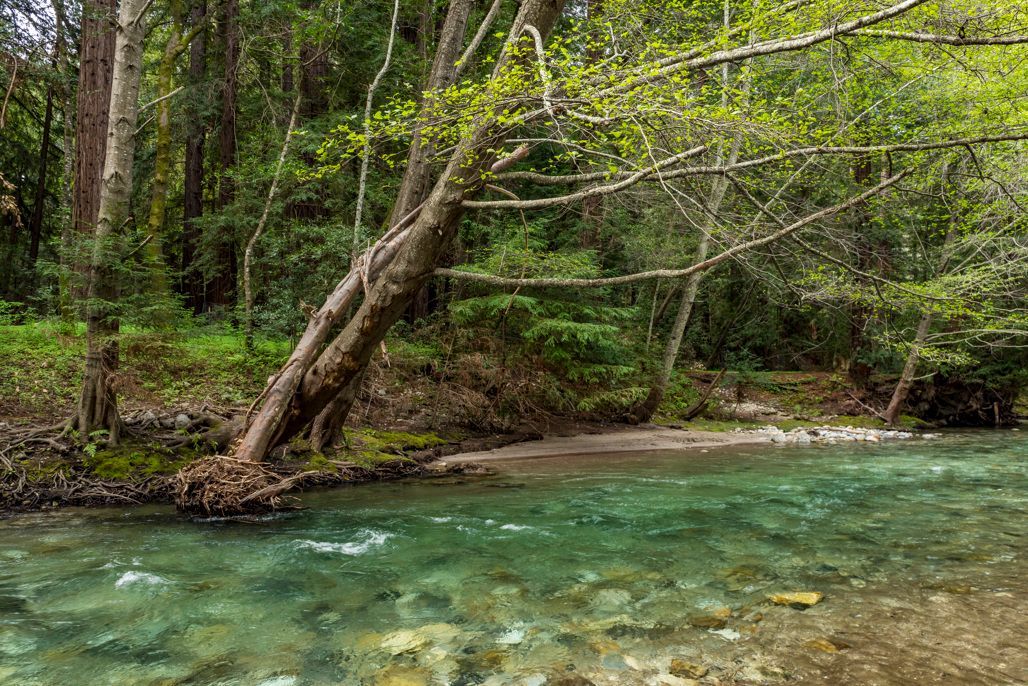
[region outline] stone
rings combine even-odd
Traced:
[[[656,683],[662,686],[699,686],[700,682],[693,679],[684,678],[668,674],[661,674],[656,676]]]
[[[702,678],[709,672],[708,668],[702,665],[678,658],[672,659],[669,671],[672,675],[683,678],[696,679]]]
[[[174,426],[176,430],[182,430],[188,427],[191,422],[190,418],[186,413],[181,413],[176,416],[174,422]]]
[[[595,686],[594,682],[581,675],[572,674],[570,675],[562,675],[549,680],[546,686]]]
[[[711,615],[717,618],[726,619],[732,616],[732,610],[727,607],[719,607],[712,612]]]
[[[427,686],[431,677],[431,675],[423,670],[397,666],[390,666],[378,673],[373,682],[375,686]]]
[[[842,641],[835,639],[816,638],[806,642],[804,645],[812,649],[818,650],[827,653],[836,653],[851,647],[850,645]]]
[[[713,615],[696,615],[688,618],[687,623],[692,627],[704,629],[722,629],[727,625],[726,618]]]
[[[424,646],[428,641],[427,637],[408,630],[401,630],[389,634],[385,636],[379,646],[394,656],[402,654],[416,651]]]
[[[787,606],[797,609],[804,609],[814,606],[823,600],[824,594],[820,592],[793,592],[789,593],[775,594],[769,596],[769,600],[776,605]]]

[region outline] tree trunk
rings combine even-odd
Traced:
[[[427,279],[454,236],[463,211],[461,204],[467,195],[481,187],[483,172],[489,169],[505,135],[496,131],[493,117],[485,115],[471,134],[458,144],[434,189],[422,205],[398,255],[375,282],[360,308],[334,341],[315,359],[317,351],[339,313],[336,308],[353,297],[344,298],[344,284],[358,288],[361,279],[352,272],[307,327],[309,331],[265,394],[265,402],[236,447],[235,458],[254,462],[263,458],[274,445],[283,443],[300,432],[355,379],[362,374],[375,349]],[[525,24],[530,24],[547,36],[564,6],[559,0],[530,0],[521,6],[512,36],[519,36]],[[408,205],[417,194],[409,186],[427,182],[428,172],[408,169],[391,216],[400,218],[398,228],[418,205]],[[457,42],[451,32],[463,34],[466,17],[448,17],[433,70],[433,83],[454,64],[441,54]],[[428,164],[417,152],[425,149],[416,135],[409,158],[418,166]],[[462,2],[451,3],[450,12],[461,14],[467,11]],[[506,52],[500,63],[511,61]],[[410,207],[406,214],[400,213],[400,207]]]
[[[184,31],[185,11],[182,0],[170,0],[171,25],[165,47],[158,65],[156,96],[156,138],[153,173],[151,179],[151,198],[147,228],[147,242],[145,248],[146,265],[150,272],[151,294],[161,297],[169,294],[166,269],[162,246],[162,237],[168,200],[168,183],[172,162],[172,143],[171,118],[174,66],[179,56],[188,48],[190,43],[203,28],[203,23],[195,24],[188,33]]]
[[[218,208],[223,211],[234,201],[234,183],[230,173],[235,164],[236,140],[236,129],[239,46],[239,29],[238,24],[239,0],[224,0],[221,19],[222,46],[224,51],[224,71],[222,89],[222,103],[218,144],[219,175]],[[215,248],[217,271],[207,286],[207,305],[229,306],[233,302],[237,271],[236,250],[234,236],[221,236]]]
[[[920,350],[930,329],[933,317],[929,311],[922,315],[914,340],[909,348],[907,358],[899,380],[883,417],[886,423],[891,426],[895,425],[912,386],[920,355]]]
[[[145,32],[144,14],[148,0],[122,0],[119,13],[108,121],[107,145],[98,208],[98,215],[87,282],[87,350],[84,380],[77,415],[70,425],[84,438],[99,430],[107,430],[110,444],[118,443],[121,426],[114,383],[118,364],[118,321],[110,306],[117,293],[115,262],[119,257],[114,247],[118,234],[129,219],[134,157],[134,143],[138,112],[138,99]]]
[[[199,229],[195,223],[203,214],[204,153],[206,131],[206,123],[194,113],[189,119],[188,130],[185,145],[184,176],[183,225],[181,249],[181,289],[186,298],[187,305],[196,315],[203,310],[203,281],[194,264],[199,238]],[[201,30],[190,45],[189,79],[191,85],[195,87],[203,81],[206,71],[206,34]],[[191,12],[191,25],[196,26],[206,18],[206,0],[196,0]]]
[[[330,446],[343,429],[343,424],[359,393],[365,374],[361,373],[355,376],[336,396],[313,421],[311,428],[309,441],[311,449],[317,452],[323,452],[325,448]]]
[[[454,0],[448,10],[430,72],[422,91],[428,94],[428,99],[423,105],[426,111],[431,105],[432,94],[442,91],[453,83],[458,73],[454,67],[460,56],[466,33],[468,20],[474,5],[471,0]],[[426,198],[431,188],[432,168],[429,162],[435,149],[431,141],[422,142],[420,127],[414,133],[414,141],[410,148],[404,176],[392,213],[395,218],[405,216]],[[426,283],[413,298],[405,314],[408,321],[413,324],[429,315],[430,294]]]
[[[39,168],[32,215],[30,221],[30,244],[29,257],[30,263],[34,264],[38,256],[44,213],[47,173],[53,114],[53,87],[48,87],[46,93],[46,102],[39,158]],[[58,35],[58,40],[62,39]]]
[[[76,241],[74,236],[92,235],[96,227],[107,140],[108,121],[115,42],[115,17],[117,0],[84,0],[82,7],[82,18],[76,114],[74,183],[72,188],[71,219],[72,236],[65,247]],[[68,292],[62,295],[68,313],[72,311],[72,301],[84,294],[81,285],[69,284]],[[85,277],[87,257],[71,256],[69,262],[72,269]]]

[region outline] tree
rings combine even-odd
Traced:
[[[183,0],[170,0],[171,25],[165,47],[160,59],[157,70],[156,109],[156,139],[153,174],[151,184],[151,196],[146,237],[146,255],[151,273],[151,287],[155,295],[165,297],[169,296],[162,245],[162,237],[168,200],[168,183],[172,160],[172,138],[171,123],[172,97],[181,89],[173,90],[173,71],[179,57],[206,27],[205,14],[194,13],[195,22],[189,29],[185,29],[186,9]]]
[[[110,444],[118,444],[122,427],[117,405],[116,373],[119,361],[118,335],[119,323],[111,302],[117,297],[116,263],[120,258],[116,249],[118,236],[130,217],[130,201],[135,152],[134,147],[139,106],[138,102],[145,32],[144,14],[149,4],[147,0],[122,0],[119,8],[112,74],[106,151],[97,214],[98,219],[92,239],[91,258],[87,274],[87,350],[83,383],[77,415],[69,421],[68,428],[86,436],[105,430]]]

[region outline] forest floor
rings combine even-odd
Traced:
[[[785,430],[833,424],[870,428],[882,426],[860,393],[849,386],[843,374],[820,372],[747,372],[728,375],[712,395],[711,407],[700,417],[686,423],[681,418],[717,374],[700,370],[681,374],[654,424],[632,428],[598,412],[583,412],[565,397],[553,402],[555,382],[545,372],[498,369],[478,354],[445,361],[434,358],[416,345],[397,340],[388,342],[388,355],[372,364],[366,387],[353,411],[341,445],[329,454],[313,454],[298,444],[274,466],[281,474],[306,474],[297,484],[306,487],[424,474],[425,466],[455,453],[477,453],[508,444],[549,436],[578,437],[575,450],[644,449],[699,447],[770,439],[737,432],[773,424]],[[122,339],[122,362],[117,379],[120,407],[130,433],[118,448],[107,448],[103,436],[72,436],[58,441],[55,426],[72,414],[81,377],[84,343],[82,331],[45,323],[0,327],[0,510],[171,500],[172,476],[192,460],[211,451],[192,432],[244,412],[288,354],[289,341],[265,342],[246,352],[239,335],[215,331],[178,335],[126,332]],[[617,441],[601,437],[619,431]]]

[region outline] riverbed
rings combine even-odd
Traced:
[[[499,474],[365,485],[305,495],[307,509],[250,522],[191,522],[162,507],[64,511],[23,515],[0,521],[0,683],[24,685],[163,684],[294,686],[344,684],[387,686],[597,684],[786,683],[877,684],[1011,684],[1028,682],[1025,540],[1028,533],[1028,443],[1023,432],[980,432],[898,442],[812,446],[759,445],[677,452],[604,454],[495,463]],[[771,603],[769,595],[799,591],[824,594],[821,601],[807,609]]]

